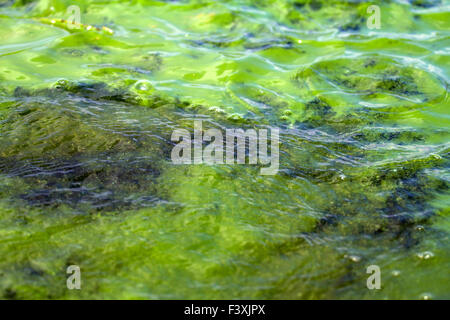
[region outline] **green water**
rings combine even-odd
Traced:
[[[448,88],[450,73],[450,2],[443,0],[371,1],[381,8],[381,28],[371,30],[366,26],[368,2],[356,1],[195,0],[191,1],[103,1],[0,1],[0,278],[0,296],[4,299],[236,299],[449,299],[450,241],[450,120]],[[261,176],[257,165],[173,165],[170,159],[172,131],[176,128],[193,128],[193,119],[202,119],[205,128],[280,128],[280,170],[276,176]],[[81,266],[82,290],[66,289],[67,266]],[[366,285],[368,265],[380,266],[382,290],[369,290]],[[75,4],[80,7],[81,28],[72,30],[65,21],[72,15],[66,8]]]

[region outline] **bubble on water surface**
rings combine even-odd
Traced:
[[[428,260],[433,258],[434,256],[434,254],[430,251],[423,251],[425,252],[421,252],[417,254],[417,257],[422,260]]]

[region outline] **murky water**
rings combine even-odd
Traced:
[[[282,299],[355,298],[396,299],[449,298],[450,232],[449,154],[450,122],[448,87],[450,72],[450,5],[448,1],[372,1],[381,8],[381,29],[367,29],[368,3],[357,1],[277,1],[273,0],[191,1],[22,1],[0,2],[0,296],[4,298],[139,298]],[[193,129],[193,119],[202,119],[205,128],[280,128],[280,170],[276,176],[261,176],[257,165],[173,165],[169,156],[174,145],[170,138],[174,128]],[[78,264],[82,275],[82,290],[66,289],[66,267]],[[369,290],[366,285],[368,265],[380,266],[382,290]],[[80,7],[80,24],[68,25],[71,4]]]

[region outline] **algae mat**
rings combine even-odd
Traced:
[[[450,263],[450,169],[450,108],[448,94],[450,70],[450,3],[444,0],[382,1],[292,1],[258,0],[103,1],[0,1],[0,296],[4,299],[424,299],[450,299],[449,275]],[[205,127],[254,129],[277,127],[280,131],[280,167],[277,175],[261,176],[257,165],[173,165],[170,156],[174,144],[170,137],[175,128],[193,129],[193,119],[202,119]],[[73,265],[81,267],[81,290],[67,290],[67,267]],[[366,285],[370,264],[381,269],[381,290],[369,290]],[[370,4],[380,6],[380,29],[368,29],[368,8]]]

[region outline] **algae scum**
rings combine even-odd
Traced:
[[[0,1],[0,297],[7,299],[111,298],[116,299],[254,298],[267,299],[392,299],[449,298],[450,233],[450,129],[448,82],[450,74],[450,7],[448,1],[301,1],[250,0],[214,1],[78,1],[81,23],[68,25],[72,2],[63,0],[22,1]],[[174,128],[193,129],[193,119],[201,119],[206,128],[280,128],[280,170],[275,176],[261,176],[257,165],[172,165],[170,156],[174,143],[170,138]],[[66,268],[71,265],[81,266],[82,290],[66,289]],[[366,286],[368,265],[380,266],[382,289],[370,291]],[[377,4],[381,10],[381,29],[367,29],[368,5]]]

